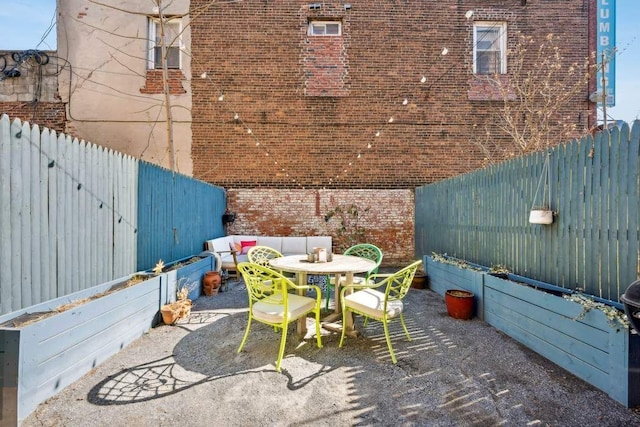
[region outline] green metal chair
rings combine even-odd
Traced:
[[[383,258],[383,254],[380,248],[372,244],[364,243],[360,244],[357,244],[348,248],[343,254],[346,255],[356,256],[372,260],[376,263],[376,267],[366,273],[365,277],[358,276],[354,277],[354,283],[360,284],[361,283],[366,283],[370,275],[378,272],[379,267]],[[335,289],[335,277],[327,277],[326,297],[325,308],[328,311],[331,289]],[[346,279],[343,275],[340,279],[342,284]]]
[[[316,336],[318,348],[322,348],[320,329],[320,317],[322,293],[319,287],[310,285],[300,286],[278,272],[262,265],[248,262],[240,262],[238,266],[238,271],[242,276],[249,296],[249,316],[246,330],[242,341],[238,349],[238,353],[242,350],[248,338],[252,319],[271,326],[282,329],[282,333],[276,365],[276,369],[279,373],[286,343],[288,325],[309,313],[315,313],[315,320]],[[287,292],[292,289],[299,291],[314,289],[316,294],[315,298]]]
[[[403,305],[402,300],[410,288],[414,276],[422,261],[417,261],[391,275],[385,274],[371,274],[368,279],[375,282],[343,286],[341,290],[341,305],[343,316],[343,327],[339,347],[343,346],[347,321],[346,316],[350,313],[358,314],[382,322],[386,340],[393,364],[397,363],[389,335],[388,324],[392,319],[399,317],[407,339],[411,342],[411,338],[405,324],[403,316]],[[383,279],[376,283],[376,279]],[[354,290],[357,292],[346,293]]]

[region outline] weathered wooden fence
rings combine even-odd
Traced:
[[[628,285],[638,277],[640,189],[639,179],[640,121],[635,121],[631,130],[628,125],[558,146],[547,153],[538,153],[511,160],[495,166],[416,189],[416,253],[420,256],[434,252],[443,253],[486,266],[501,264],[516,274],[570,289],[580,288],[587,293],[616,302]],[[528,222],[545,160],[548,156],[550,171],[551,209],[557,212],[552,225],[535,225]]]
[[[151,267],[160,259],[166,262],[199,253],[205,240],[223,235],[221,216],[225,209],[226,197],[223,189],[141,162],[129,156],[60,134],[15,120],[3,115],[0,121],[0,315],[97,285]],[[148,172],[140,177],[139,170]]]

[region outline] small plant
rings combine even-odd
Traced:
[[[595,301],[592,296],[578,292],[572,294],[562,296],[566,299],[578,303],[583,307],[581,313],[573,320],[582,320],[588,312],[594,309],[602,311],[608,319],[608,324],[618,331],[622,328],[628,329],[630,324],[628,319],[625,313],[612,306],[599,302]]]
[[[437,262],[453,265],[459,268],[472,270],[477,271],[482,271],[481,269],[473,266],[463,260],[448,256],[446,253],[442,254],[439,254],[435,252],[432,252],[432,259]]]
[[[501,274],[505,275],[510,273],[510,270],[505,266],[501,264],[494,264],[489,268],[488,273],[491,274]]]
[[[162,259],[160,259],[153,269],[154,270],[152,270],[154,274],[158,275],[162,273],[165,266],[165,265]]]
[[[177,291],[177,299],[178,301],[182,301],[186,300],[189,292],[188,286],[184,285]]]

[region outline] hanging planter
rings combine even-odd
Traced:
[[[538,224],[547,225],[553,223],[553,218],[556,213],[551,208],[551,174],[549,164],[549,158],[550,154],[548,154],[543,165],[542,171],[534,197],[532,206],[529,217],[529,222],[533,224]],[[535,205],[542,185],[541,205]]]

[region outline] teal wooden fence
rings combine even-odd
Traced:
[[[138,193],[137,270],[149,270],[161,259],[166,263],[202,252],[204,241],[213,238],[223,236],[225,232],[222,221],[222,216],[226,208],[226,193],[222,188],[179,174],[146,162],[139,162]]]
[[[434,253],[443,253],[489,267],[498,264],[504,265],[513,273],[573,290],[578,289],[606,300],[617,301],[628,285],[638,278],[640,188],[639,160],[640,150],[640,121],[635,121],[631,130],[627,125],[557,146],[547,152],[524,156],[481,170],[436,183],[416,188],[415,225],[416,255],[420,257]],[[551,225],[530,224],[528,220],[546,157],[549,157],[551,209],[557,212]]]

